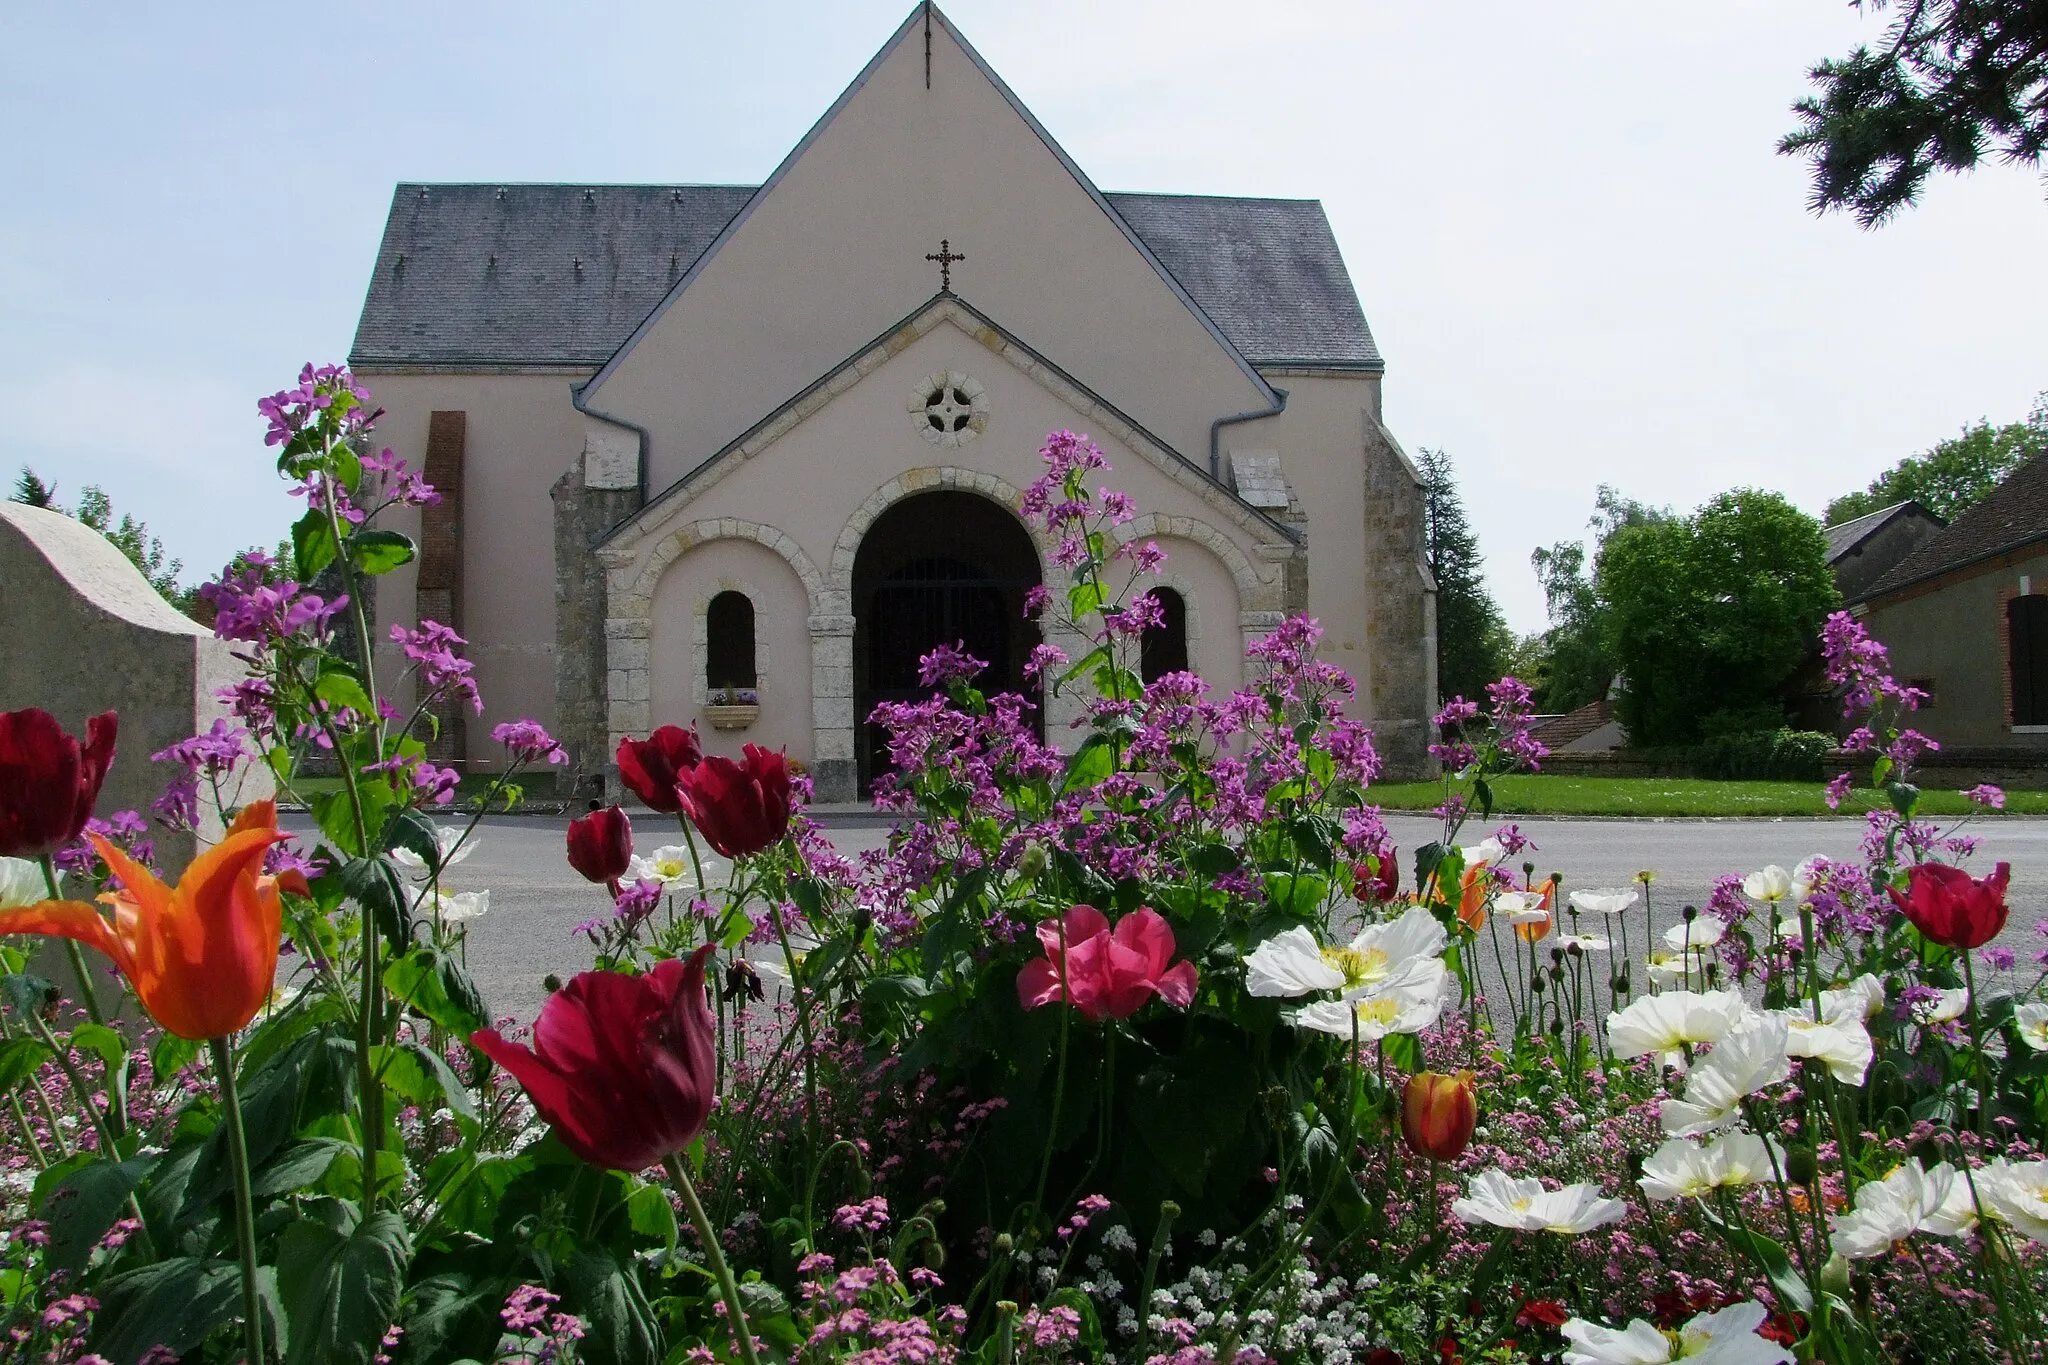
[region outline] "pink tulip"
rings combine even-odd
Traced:
[[[1176,945],[1169,924],[1150,907],[1142,907],[1123,917],[1112,932],[1107,918],[1094,906],[1075,905],[1064,916],[1064,955],[1062,963],[1062,921],[1045,920],[1036,929],[1047,956],[1027,964],[1016,980],[1020,1004],[1027,1009],[1067,999],[1084,1017],[1096,1022],[1130,1017],[1155,994],[1170,1004],[1185,1009],[1192,1001],[1198,977],[1194,964],[1184,961],[1169,967]]]

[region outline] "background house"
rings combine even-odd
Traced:
[[[1916,501],[1908,500],[1826,528],[1828,563],[1844,602],[1859,601],[1871,587],[1947,525]]]

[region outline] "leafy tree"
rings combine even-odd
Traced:
[[[1503,675],[1502,644],[1512,639],[1498,606],[1485,588],[1481,568],[1483,560],[1456,487],[1451,460],[1446,451],[1422,449],[1419,455],[1425,495],[1425,531],[1428,565],[1437,585],[1438,696],[1484,698],[1484,687]]]
[[[2048,452],[2048,390],[2038,396],[2028,419],[1995,428],[1984,419],[1921,455],[1908,457],[1870,483],[1866,490],[1841,497],[1827,504],[1826,522],[1830,527],[1910,499],[1916,500],[1937,516],[1949,522],[1987,495],[2025,460]]]
[[[19,474],[11,500],[31,506],[47,509],[55,509],[55,485],[46,483],[25,465]]]
[[[1808,156],[1813,164],[1812,204],[1816,211],[1851,210],[1864,227],[1875,227],[1913,200],[1934,170],[1967,171],[1991,155],[2011,164],[2039,167],[2048,145],[2048,8],[2038,0],[1912,0],[1901,5],[1880,51],[1861,45],[1843,59],[1821,61],[1809,74],[1821,91],[1794,104],[1801,127],[1781,140],[1781,153]],[[1889,0],[1851,0],[1873,12],[1887,8]]]
[[[1616,707],[1633,745],[1691,744],[1705,735],[1782,723],[1781,688],[1810,652],[1826,613],[1840,601],[1826,562],[1826,542],[1819,523],[1776,493],[1741,488],[1713,499],[1689,517],[1646,520],[1619,526],[1601,546],[1595,577],[1606,645],[1625,682]]]
[[[1546,667],[1544,686],[1538,691],[1539,705],[1546,711],[1567,712],[1606,696],[1617,671],[1607,643],[1601,603],[1588,567],[1588,549],[1583,542],[1566,541],[1533,551],[1532,563],[1545,595],[1551,627],[1543,634]],[[1627,498],[1610,485],[1600,485],[1589,527],[1595,532],[1594,553],[1622,527],[1671,520],[1672,512]]]

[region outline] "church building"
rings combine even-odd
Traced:
[[[917,695],[917,656],[956,640],[990,663],[989,688],[1028,691],[1020,670],[1039,633],[1022,608],[1032,585],[1065,586],[1046,538],[1016,514],[1048,432],[1069,428],[1097,442],[1140,514],[1120,533],[1155,540],[1168,556],[1156,584],[1167,619],[1144,642],[1147,673],[1191,666],[1221,692],[1245,681],[1245,647],[1295,612],[1321,620],[1323,656],[1358,679],[1352,714],[1373,726],[1391,774],[1420,774],[1434,694],[1434,610],[1418,474],[1380,418],[1383,362],[1318,201],[1100,191],[936,6],[920,4],[763,185],[399,184],[350,358],[384,413],[378,434],[444,494],[413,526],[420,558],[378,583],[379,630],[432,618],[467,637],[487,712],[444,718],[442,757],[488,766],[490,725],[520,716],[540,720],[567,743],[585,781],[606,775],[616,740],[665,723],[700,724],[708,751],[736,753],[744,741],[785,749],[812,773],[819,801],[853,800],[876,772],[878,740],[865,721],[876,702]],[[1068,744],[1076,698],[1043,699],[1046,736]]]

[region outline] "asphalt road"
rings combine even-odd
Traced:
[[[491,911],[469,925],[469,966],[496,1013],[531,1021],[545,996],[542,979],[551,972],[566,976],[591,965],[591,945],[573,933],[574,925],[606,913],[607,895],[571,871],[564,858],[566,820],[534,817],[499,817],[483,822],[476,851],[444,878],[449,891],[491,890]],[[1789,869],[1811,854],[1853,858],[1864,827],[1858,820],[1576,820],[1531,818],[1518,822],[1536,847],[1528,855],[1539,878],[1554,870],[1565,873],[1567,890],[1627,885],[1638,870],[1654,869],[1653,902],[1659,930],[1675,922],[1684,904],[1704,904],[1716,876],[1777,864]],[[2048,913],[2048,819],[2004,818],[1977,821],[1970,829],[1984,840],[1972,866],[1980,876],[1999,860],[2012,863],[2012,919],[2002,940],[2019,952],[2023,971],[2034,950],[2044,945],[2033,929]],[[881,845],[887,826],[865,819],[838,823],[829,831],[836,846],[848,854]],[[1436,836],[1435,822],[1426,817],[1393,815],[1387,821],[1406,862],[1412,850]],[[665,827],[646,815],[635,823],[643,852],[669,841]],[[1631,937],[1641,932],[1640,908],[1631,912]],[[1476,843],[1484,831],[1469,828],[1460,841]],[[286,824],[306,827],[303,816]]]

